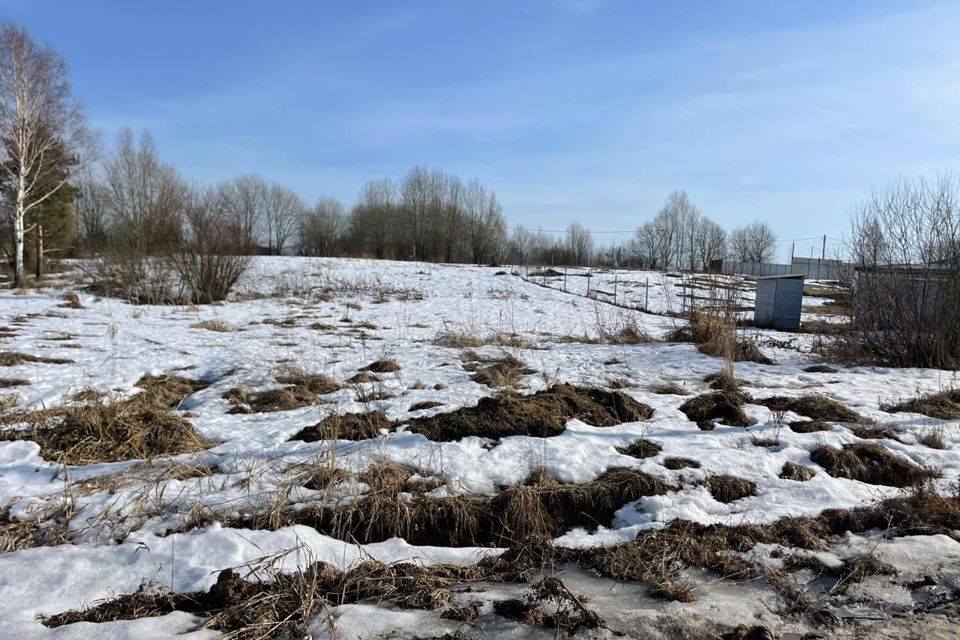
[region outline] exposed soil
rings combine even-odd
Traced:
[[[647,420],[653,415],[653,409],[621,393],[561,384],[531,395],[506,394],[501,396],[482,398],[476,406],[463,408],[452,412],[411,419],[407,424],[410,431],[423,434],[435,442],[449,442],[472,436],[496,439],[517,435],[537,437],[551,437],[562,433],[568,420],[577,419],[596,427],[614,426],[623,423]]]
[[[410,412],[430,409],[442,406],[445,404],[437,401],[429,401],[423,401],[412,404],[409,408]]]
[[[18,386],[27,386],[31,384],[30,380],[19,378],[0,378],[0,388],[8,388]]]

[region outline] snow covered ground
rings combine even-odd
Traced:
[[[499,550],[413,546],[398,538],[365,545],[341,541],[301,525],[270,530],[231,529],[216,523],[187,530],[182,525],[197,507],[223,514],[255,511],[283,501],[308,504],[317,493],[283,484],[290,466],[322,459],[352,473],[386,460],[441,480],[435,495],[496,494],[500,487],[519,484],[538,468],[564,483],[587,483],[613,467],[637,468],[677,489],[621,506],[609,526],[567,531],[554,544],[580,548],[630,541],[640,532],[680,519],[706,524],[770,523],[787,516],[817,515],[826,508],[852,508],[904,493],[902,489],[833,477],[821,469],[806,483],[778,477],[785,462],[819,469],[809,458],[814,448],[862,442],[848,427],[801,434],[782,425],[807,416],[778,415],[758,403],[744,405],[753,426],[701,430],[678,408],[687,398],[705,392],[704,377],[722,370],[723,362],[684,343],[604,344],[602,337],[632,323],[658,339],[683,323],[667,313],[681,311],[688,289],[660,273],[606,272],[589,279],[599,299],[585,297],[587,278],[568,274],[566,293],[558,277],[527,281],[495,268],[338,259],[259,258],[227,303],[198,307],[138,306],[79,292],[82,309],[63,304],[71,279],[40,290],[0,293],[0,350],[73,361],[66,364],[28,362],[0,368],[0,378],[27,380],[29,384],[0,389],[0,398],[18,396],[15,411],[57,407],[87,388],[132,395],[142,375],[174,374],[211,383],[176,408],[214,447],[175,459],[213,470],[202,477],[166,478],[164,460],[147,466],[135,460],[66,467],[41,458],[39,446],[30,440],[0,441],[0,503],[14,522],[69,505],[69,543],[0,553],[0,638],[216,637],[196,617],[179,612],[156,618],[47,628],[36,619],[136,590],[146,580],[180,591],[206,590],[220,571],[295,548],[281,563],[285,570],[319,559],[346,569],[361,559],[470,564]],[[332,414],[381,410],[393,422],[470,406],[498,391],[473,381],[450,337],[475,336],[492,343],[473,349],[482,356],[512,355],[534,371],[519,382],[522,394],[563,383],[619,390],[655,410],[647,421],[598,428],[572,419],[562,434],[548,439],[514,435],[495,443],[476,437],[438,443],[403,428],[364,441],[289,441],[292,435]],[[889,414],[880,407],[958,386],[955,373],[935,370],[836,367],[833,373],[807,373],[816,336],[743,329],[776,364],[737,363],[735,372],[753,399],[821,393],[900,435],[882,445],[920,467],[940,469],[936,487],[946,493],[960,478],[959,423],[906,413]],[[691,605],[646,599],[640,583],[614,583],[585,572],[571,572],[569,582],[589,596],[611,629],[635,634],[664,616],[736,624],[777,623],[762,585],[704,581]],[[340,638],[438,636],[461,627],[434,612],[371,604],[344,604],[310,625],[314,636]],[[343,382],[381,358],[395,360],[400,367],[374,383],[344,386],[317,404],[271,413],[233,413],[224,393],[239,386],[251,392],[279,387],[274,377],[297,369]],[[959,571],[960,545],[945,535],[904,537],[882,543],[851,535],[848,545],[878,545],[887,562],[906,572]],[[729,474],[756,484],[756,494],[727,503],[716,501],[703,480]],[[464,631],[474,637],[534,637],[548,633],[490,615],[486,624]],[[641,459],[618,452],[642,437],[662,448],[655,456]],[[862,588],[890,589],[889,598],[910,598],[909,592],[872,577]],[[661,463],[671,457],[695,458],[700,468],[669,470]],[[649,314],[606,303],[604,292],[613,292],[615,275],[618,303],[648,307]],[[935,429],[946,445],[935,450],[919,440]],[[689,391],[689,396],[653,392],[669,382]],[[762,438],[776,438],[776,446],[756,446]],[[508,584],[489,594],[523,590]],[[752,290],[743,291],[741,300],[752,306]],[[410,411],[425,401],[437,407]],[[824,303],[811,297],[805,307]]]

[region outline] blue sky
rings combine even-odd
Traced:
[[[630,230],[654,214],[672,189],[684,188],[705,213],[729,228],[759,217],[769,221],[784,241],[824,234],[837,239],[846,231],[849,208],[874,188],[894,179],[956,168],[960,155],[960,3],[860,1],[832,2],[619,2],[595,0],[384,2],[51,2],[43,0],[0,0],[0,16],[24,24],[36,38],[59,48],[70,64],[74,88],[109,149],[120,126],[151,129],[163,157],[191,177],[209,182],[252,171],[295,188],[308,201],[331,194],[350,204],[365,179],[400,176],[418,162],[482,181],[496,190],[511,223],[557,230],[578,219],[596,231]],[[801,241],[796,253],[806,255],[815,241]],[[624,238],[624,234],[597,234],[598,242]]]

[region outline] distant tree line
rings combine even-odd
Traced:
[[[149,300],[186,297],[192,300],[216,299],[221,288],[213,279],[236,280],[250,255],[353,256],[443,262],[634,266],[650,268],[699,270],[727,255],[746,261],[770,260],[777,237],[765,223],[753,223],[728,235],[681,191],[673,192],[653,219],[641,225],[628,242],[598,247],[590,230],[574,221],[563,234],[508,226],[495,191],[475,180],[465,180],[443,171],[417,165],[398,180],[385,178],[364,183],[351,209],[329,196],[307,205],[292,189],[257,175],[243,175],[211,186],[192,182],[161,160],[150,133],[121,132],[113,149],[101,154],[69,89],[66,63],[52,48],[37,45],[22,27],[5,23],[0,26],[0,208],[3,212],[0,247],[13,268],[13,286],[22,286],[27,265],[42,276],[45,255],[79,255],[99,258],[101,282],[122,288],[126,298]],[[175,274],[180,281],[187,290],[170,291]],[[187,259],[192,255],[207,256],[202,265]]]

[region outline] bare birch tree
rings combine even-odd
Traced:
[[[72,172],[49,160],[58,148],[63,157],[78,157],[93,144],[86,128],[85,117],[77,101],[73,98],[67,78],[68,67],[62,57],[52,48],[36,44],[24,28],[4,22],[0,27],[0,137],[3,141],[0,162],[0,181],[10,196],[9,208],[14,244],[14,288],[24,285],[24,237],[29,214],[50,198],[70,179]]]

